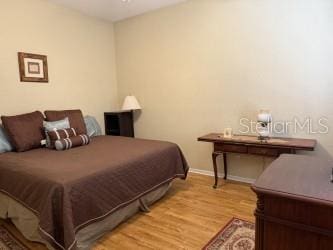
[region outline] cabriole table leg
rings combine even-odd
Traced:
[[[214,171],[215,185],[214,183],[213,188],[215,188],[216,190],[218,183],[218,171],[217,166],[216,159],[219,154],[219,153],[214,152],[213,151],[212,156]]]

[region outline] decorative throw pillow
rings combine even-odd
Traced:
[[[70,128],[70,125],[68,117],[65,118],[61,120],[55,121],[49,122],[51,121],[44,121],[43,124],[45,130],[47,131],[51,131],[59,129],[63,129]]]
[[[95,118],[96,117],[90,116],[86,116],[85,115],[84,120],[87,130],[87,134],[89,137],[93,137],[102,135],[101,127],[100,126]]]
[[[46,138],[43,129],[43,122],[44,118],[42,113],[40,111],[36,111],[31,113],[14,116],[1,116],[2,123],[9,137],[12,144],[17,152],[21,152],[36,148],[41,147],[41,141]]]
[[[86,134],[87,132],[83,116],[81,110],[65,110],[61,111],[46,111],[44,112],[47,121],[57,121],[65,118],[68,117],[70,125],[70,127],[75,128],[76,132],[79,134]]]
[[[64,139],[57,140],[55,143],[55,146],[56,150],[60,151],[61,150],[67,150],[71,148],[77,147],[89,144],[90,143],[90,139],[88,135],[80,135],[76,136]]]
[[[52,148],[54,148],[55,143],[57,140],[70,138],[71,137],[77,136],[77,134],[74,128],[70,128],[66,129],[62,129],[50,131],[46,132],[48,136],[49,140],[47,147]]]
[[[47,132],[56,130],[61,129],[65,129],[70,128],[70,125],[68,117],[65,117],[67,118],[58,121],[48,122],[49,121],[44,121],[43,124],[45,130],[46,136],[46,147],[52,147],[50,141],[50,139]]]
[[[3,126],[0,123],[0,153],[2,153],[9,152],[13,150],[13,146],[11,145],[10,140]]]

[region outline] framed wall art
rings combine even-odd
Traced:
[[[49,81],[48,76],[48,71],[47,56],[43,55],[34,54],[19,52],[18,55],[19,66],[20,78],[21,82],[42,82],[46,83]]]

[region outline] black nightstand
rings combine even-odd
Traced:
[[[133,113],[132,111],[118,111],[116,112],[106,112],[104,113],[105,125],[105,131],[106,135],[121,136],[130,137],[134,137]]]

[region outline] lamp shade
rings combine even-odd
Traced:
[[[141,110],[141,107],[138,101],[135,96],[127,96],[124,101],[122,108],[122,110]]]
[[[260,111],[257,117],[257,121],[260,122],[264,123],[268,123],[272,122],[272,116],[268,110],[260,110]]]

